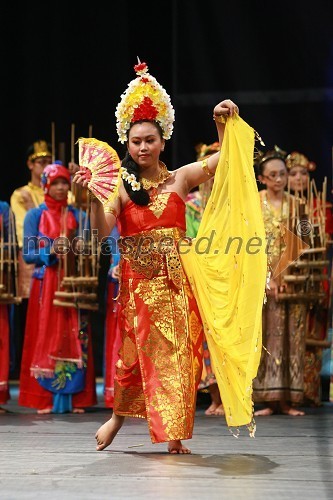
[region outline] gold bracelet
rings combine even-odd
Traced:
[[[227,120],[225,116],[223,115],[213,115],[213,120],[219,123],[225,124]]]
[[[206,175],[211,176],[215,175],[211,172],[210,171],[208,167],[208,158],[207,158],[203,160],[202,161],[202,168]]]
[[[118,216],[116,210],[112,207],[108,206],[104,206],[104,213],[107,214],[105,213],[110,213],[117,219]]]

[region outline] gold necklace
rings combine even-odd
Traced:
[[[270,214],[270,216],[277,220],[278,223],[282,223],[288,216],[287,210],[288,206],[287,199],[287,195],[285,192],[282,194],[281,207],[277,208],[272,204],[270,202],[267,191],[266,190],[264,202],[263,203],[266,208]],[[281,213],[278,215],[276,214]]]
[[[144,177],[140,177],[140,183],[142,183],[143,188],[148,191],[152,188],[156,188],[160,185],[164,183],[171,175],[171,172],[168,171],[166,165],[161,161],[159,161],[160,171],[157,177],[150,179],[148,179]]]

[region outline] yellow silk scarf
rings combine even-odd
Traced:
[[[189,247],[184,246],[180,248],[181,260],[197,301],[202,318],[209,349],[229,428],[247,425],[252,437],[256,431],[253,417],[252,382],[257,373],[261,353],[262,315],[267,267],[266,242],[260,202],[253,167],[255,131],[237,115],[227,121],[220,158],[216,172],[213,189],[203,215],[197,236]]]

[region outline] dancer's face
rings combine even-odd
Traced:
[[[57,201],[61,201],[67,198],[68,192],[70,187],[67,180],[64,178],[60,177],[56,179],[55,179],[50,186],[48,191],[50,196]]]
[[[286,187],[288,178],[288,173],[285,164],[282,160],[276,158],[267,161],[264,165],[263,173],[259,176],[259,180],[264,184],[266,184],[267,189],[276,192],[282,191]]]
[[[309,173],[307,169],[301,166],[296,166],[292,168],[291,168],[289,172],[289,181],[290,189],[295,192],[297,191],[299,192],[306,191],[308,186],[308,183]]]
[[[165,142],[161,137],[159,130],[152,122],[141,122],[133,125],[129,131],[128,146],[128,151],[135,162],[139,165],[142,170],[152,167],[158,168],[158,164],[161,151],[163,151]]]

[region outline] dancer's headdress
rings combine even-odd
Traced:
[[[276,159],[280,159],[285,162],[286,160],[287,152],[281,149],[276,145],[275,144],[274,149],[265,152],[258,150],[255,156],[255,165],[256,167],[260,167],[263,163],[269,160]]]
[[[30,145],[27,151],[27,159],[32,161],[36,159],[36,158],[45,157],[49,156],[52,157],[51,148],[49,144],[45,141],[43,140],[39,140]]]
[[[213,143],[208,145],[203,143],[201,143],[196,146],[197,156],[197,161],[202,160],[211,155],[219,151],[220,151],[220,147],[219,142],[215,142]]]
[[[117,126],[117,132],[121,143],[127,142],[127,133],[132,123],[143,120],[155,121],[161,126],[164,139],[169,139],[173,133],[174,111],[169,96],[163,87],[159,84],[155,78],[148,73],[148,67],[146,63],[138,60],[138,64],[133,67],[138,76],[130,82],[126,91],[122,95],[116,110]]]
[[[293,167],[300,166],[307,169],[309,171],[313,171],[316,169],[316,165],[313,161],[309,161],[307,157],[301,153],[295,151],[291,153],[286,157],[286,165],[288,169],[289,170],[293,168]]]
[[[48,193],[49,188],[52,183],[58,178],[64,178],[70,185],[71,179],[70,172],[67,168],[62,165],[57,163],[52,163],[54,164],[47,165],[41,175],[41,185],[45,193]]]

